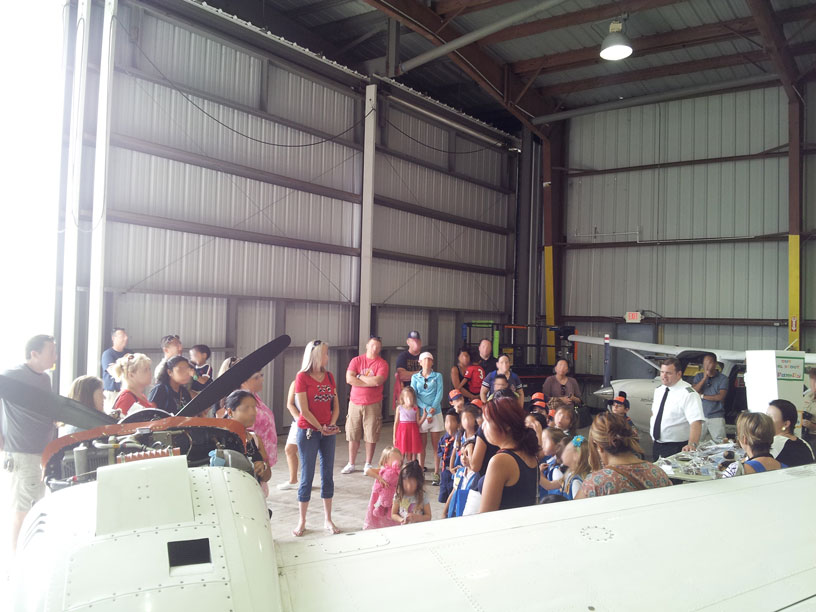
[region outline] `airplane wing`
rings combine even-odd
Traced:
[[[610,347],[671,356],[678,356],[688,352],[697,353],[709,352],[715,354],[720,362],[745,362],[745,351],[726,350],[706,348],[684,347],[672,345],[656,344],[633,341],[610,339]],[[569,335],[568,341],[604,346],[604,341],[603,337],[597,337],[578,335]],[[816,355],[811,356],[816,360]]]
[[[744,363],[746,358],[745,351],[728,350],[705,348],[685,347],[673,345],[656,344],[614,339],[610,339],[610,347],[633,351],[675,356],[679,356],[686,352],[694,353],[709,352],[717,355],[718,361]],[[568,341],[603,346],[605,340],[601,337],[579,335],[569,335]],[[816,365],[816,353],[805,353],[805,365]]]
[[[810,524],[816,499],[816,464],[748,476],[568,502],[301,541],[276,543],[283,611],[331,609],[335,612],[361,612],[385,609],[413,611],[423,608],[422,600],[440,610],[498,611],[539,609],[560,610],[706,610],[727,611],[796,609],[797,602],[816,602],[816,537],[802,533],[801,526]],[[776,516],[783,507],[786,519],[773,529],[756,528],[759,517]],[[769,560],[765,551],[777,550],[783,541],[785,553]]]

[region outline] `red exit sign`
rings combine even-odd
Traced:
[[[639,323],[643,320],[643,315],[637,311],[632,312],[626,312],[624,318],[625,318],[625,322],[630,323]]]

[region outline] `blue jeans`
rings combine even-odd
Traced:
[[[315,472],[317,455],[320,454],[321,485],[321,499],[332,499],[334,491],[333,468],[335,455],[336,435],[324,436],[316,430],[298,429],[297,438],[298,453],[301,468],[298,495],[298,502],[310,502],[312,484]],[[307,438],[307,431],[311,431],[311,436]]]

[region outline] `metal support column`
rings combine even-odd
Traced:
[[[545,324],[553,327],[556,323],[555,298],[555,253],[556,219],[552,185],[553,179],[552,146],[550,141],[542,141],[542,171],[541,178],[543,218],[543,233],[544,255],[543,272]],[[555,334],[549,330],[546,335],[547,353],[547,364],[554,364],[556,359],[556,351],[554,347],[556,340]]]
[[[288,391],[288,385],[284,378],[285,374],[284,368],[286,351],[271,363],[271,376],[272,396],[275,400],[272,407],[278,432],[280,431],[285,419],[289,421],[288,412],[285,408]],[[277,300],[275,304],[274,327],[274,338],[286,333],[286,303]],[[228,312],[227,317],[230,322],[228,326],[232,326],[230,310],[235,313],[235,324],[237,336],[237,299],[231,310],[229,304],[231,299],[228,303]],[[229,344],[229,327],[228,328],[227,344]]]
[[[800,239],[802,231],[803,159],[802,152],[803,126],[803,103],[798,98],[790,100],[788,109],[789,135],[788,172],[789,187],[788,191],[789,205],[788,272],[788,343],[791,348],[797,350],[804,350],[801,345],[801,249]]]
[[[359,327],[359,348],[362,353],[371,331],[371,305],[373,230],[375,150],[377,127],[377,85],[367,85],[366,90],[366,96],[364,108],[365,120],[363,162],[360,270]]]
[[[114,21],[117,11],[117,0],[105,0],[99,77],[95,153],[93,197],[93,209],[91,231],[90,274],[88,319],[88,346],[86,362],[86,373],[94,373],[97,369],[105,335],[103,331],[103,303],[104,291],[107,171],[110,136],[111,86],[114,64],[115,42],[116,27]]]
[[[397,20],[389,18],[387,26],[387,44],[385,60],[385,73],[387,77],[392,78],[397,75],[400,61],[400,29],[401,25]]]
[[[62,307],[60,333],[58,340],[60,372],[60,393],[65,394],[78,373],[76,358],[77,344],[77,282],[79,255],[79,218],[82,169],[85,108],[85,96],[88,66],[88,51],[90,27],[91,0],[78,0],[71,106],[71,115],[68,148],[68,167],[66,197],[64,216],[64,232],[62,290]]]
[[[533,136],[531,131],[525,127],[522,134],[522,151],[520,160],[518,198],[517,202],[515,258],[516,278],[514,290],[514,311],[512,315],[512,322],[521,325],[529,325],[531,319],[529,311],[531,233],[532,227],[531,218],[533,153]],[[530,343],[527,331],[519,334],[517,341],[524,343]],[[529,355],[526,350],[524,355],[519,363],[529,363]]]

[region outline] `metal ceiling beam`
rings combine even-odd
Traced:
[[[752,16],[723,22],[708,24],[637,38],[630,38],[634,56],[639,57],[684,48],[754,36],[758,36],[759,32]],[[599,54],[599,43],[594,46],[517,61],[511,64],[512,70],[523,77],[537,73],[545,74],[604,63]],[[782,23],[788,23],[816,17],[816,5],[806,5],[781,11],[776,14],[778,21]]]
[[[501,19],[495,21],[475,30],[466,33],[461,36],[417,56],[400,64],[400,71],[404,73],[422,65],[482,39],[487,36],[539,13],[551,9],[565,0],[546,0],[521,11],[513,13]]]
[[[552,103],[534,91],[530,90],[516,102],[514,96],[523,89],[524,84],[516,75],[508,75],[507,84],[510,95],[504,95],[505,71],[502,65],[475,44],[461,49],[451,55],[452,61],[519,120],[525,125],[532,128],[535,133],[546,140],[546,135],[529,121],[532,117],[549,112],[553,109]],[[363,0],[368,4],[397,20],[435,44],[440,45],[460,35],[450,24],[443,33],[436,34],[444,20],[431,10],[412,0]]]
[[[693,73],[702,71],[765,61],[767,57],[765,51],[752,51],[752,52],[715,57],[653,67],[603,76],[560,83],[539,89],[540,94],[547,96],[562,96],[572,93],[628,83]],[[798,55],[812,53],[816,53],[816,41],[794,45],[792,51]]]
[[[747,78],[708,84],[671,91],[619,100],[591,106],[582,107],[540,116],[533,119],[532,123],[542,125],[589,114],[638,106],[698,96],[723,91],[764,85],[779,80],[779,76],[774,74],[765,74]]]
[[[483,39],[481,44],[488,45],[547,32],[572,26],[615,18],[624,13],[634,13],[673,4],[680,2],[680,0],[621,0],[607,4],[563,14],[509,27]]]
[[[770,3],[766,0],[747,0],[748,6],[765,43],[765,47],[779,74],[784,88],[790,101],[801,99],[801,95],[797,89],[796,84],[799,78],[799,71],[791,49],[787,43],[782,27],[775,15]]]
[[[484,10],[516,1],[514,0],[438,0],[433,7],[438,14],[446,16],[450,14],[457,13],[461,15]]]

